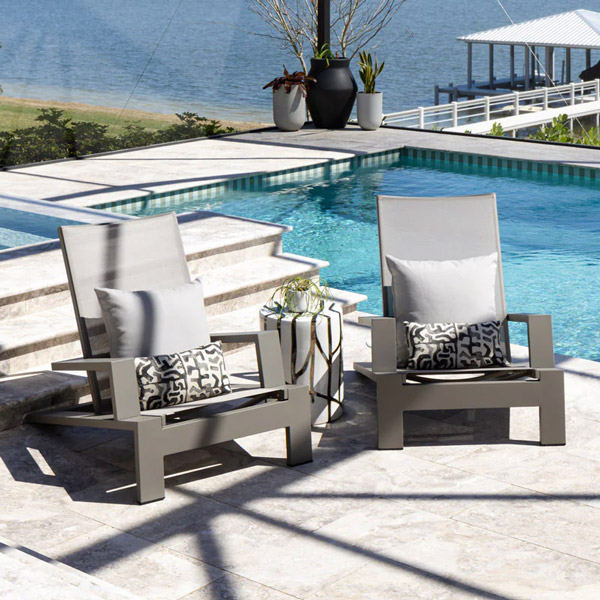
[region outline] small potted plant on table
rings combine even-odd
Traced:
[[[275,124],[281,131],[297,131],[305,124],[307,112],[306,109],[307,81],[315,79],[306,76],[305,72],[301,71],[296,71],[290,74],[284,66],[284,75],[274,79],[263,87],[263,89],[273,87],[273,116]]]
[[[376,79],[381,73],[384,67],[385,63],[378,64],[376,56],[374,60],[370,53],[363,51],[359,54],[359,74],[364,86],[364,91],[358,94],[357,111],[358,123],[363,130],[377,130],[381,125],[383,117],[382,102],[382,93],[375,90],[375,83]]]
[[[323,310],[325,302],[331,299],[331,294],[327,284],[323,279],[318,282],[311,279],[300,277],[294,277],[283,282],[274,292],[269,303],[270,307],[277,311],[296,313],[307,313],[316,314]]]

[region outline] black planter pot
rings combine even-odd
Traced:
[[[308,93],[307,103],[315,128],[340,129],[345,127],[349,118],[355,101],[358,88],[349,67],[351,59],[347,58],[328,59],[330,60],[312,58],[309,76],[314,78],[318,81],[311,83]]]

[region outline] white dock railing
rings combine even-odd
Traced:
[[[434,106],[424,107],[386,114],[384,118],[384,123],[413,128],[439,130],[454,128],[467,129],[469,124],[539,111],[572,106],[586,102],[600,101],[600,79],[592,81],[566,84],[561,86],[524,91],[517,91],[499,95],[486,96],[482,98]]]

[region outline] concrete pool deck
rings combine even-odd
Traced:
[[[254,174],[312,165],[362,154],[408,147],[442,151],[472,153],[511,159],[565,164],[594,169],[600,168],[600,149],[573,147],[508,139],[445,134],[437,132],[389,128],[366,132],[354,125],[342,130],[317,130],[310,128],[290,133],[273,130],[256,131],[218,138],[197,140],[33,166],[0,171],[0,203],[3,197],[43,201],[73,206],[88,206],[207,184],[211,182]]]
[[[280,600],[295,598],[318,600],[433,600],[480,598],[503,600],[597,600],[600,589],[600,363],[557,356],[558,365],[566,371],[567,446],[540,448],[536,409],[502,411],[450,412],[407,415],[407,447],[402,451],[376,451],[375,389],[349,368],[354,360],[368,360],[368,330],[356,324],[356,312],[347,315],[345,335],[346,393],[345,415],[335,423],[313,429],[314,463],[291,469],[285,466],[282,430],[172,457],[167,461],[167,496],[165,501],[139,507],[133,502],[131,440],[108,432],[24,425],[0,433],[0,486],[3,502],[0,514],[0,597],[11,599],[75,599]],[[600,150],[586,149],[392,129],[364,132],[352,127],[343,131],[257,132],[0,172],[0,197],[39,202],[50,207],[86,206],[260,172],[294,167],[406,146],[593,167],[600,167]],[[0,281],[9,294],[12,272],[25,264],[27,273],[14,273],[22,285],[34,286],[41,278],[64,294],[64,275],[56,250],[0,262]],[[255,369],[251,351],[243,350],[226,357],[232,372],[247,373]],[[231,244],[231,230],[212,229]],[[201,243],[184,227],[193,244]],[[265,244],[276,244],[265,232]]]
[[[536,409],[525,408],[503,411],[424,413],[406,415],[407,445],[403,451],[376,451],[376,420],[373,384],[346,370],[345,414],[337,422],[313,430],[314,462],[294,468],[285,466],[283,430],[167,458],[167,499],[141,507],[134,503],[132,440],[110,432],[27,425],[0,433],[1,538],[8,539],[12,562],[0,560],[0,594],[4,598],[78,600],[89,587],[96,592],[85,597],[181,600],[442,600],[446,599],[545,600],[597,600],[600,590],[600,410],[600,363],[557,357],[566,374],[567,404],[567,446],[540,448]],[[356,324],[356,312],[345,320],[345,366],[366,358],[368,330]],[[230,371],[248,373],[255,361],[246,349],[226,358]]]

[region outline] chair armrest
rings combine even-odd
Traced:
[[[551,368],[555,367],[554,356],[551,315],[517,313],[507,315],[507,321],[526,323],[528,332],[529,363],[532,368]]]
[[[273,330],[271,331],[237,332],[232,332],[211,334],[211,340],[215,341],[219,340],[225,343],[233,343],[244,342],[253,343],[255,346],[261,387],[278,387],[285,384],[285,379],[281,349],[278,332]]]
[[[249,332],[227,332],[211,333],[210,335],[211,341],[221,341],[225,343],[236,343],[240,342],[257,343],[258,338],[268,332],[266,331],[251,331]]]
[[[79,358],[75,359],[52,362],[51,365],[52,369],[58,371],[89,371],[93,372],[102,371],[110,371],[114,364],[125,361],[130,361],[133,359],[127,358],[92,358],[88,359],[84,358]]]
[[[107,372],[110,380],[112,408],[115,419],[119,421],[140,416],[139,395],[134,363],[134,358],[94,358],[90,359],[80,358],[71,360],[52,362],[52,370],[70,371]]]
[[[396,327],[396,322],[395,318],[389,317],[375,317],[370,318],[372,351],[372,368],[374,372],[391,372],[395,373],[397,369],[397,350]]]
[[[364,315],[366,316],[359,316],[358,319],[358,324],[361,325],[370,327],[371,326],[371,322],[376,318],[380,318],[381,317],[373,316],[368,316]]]

